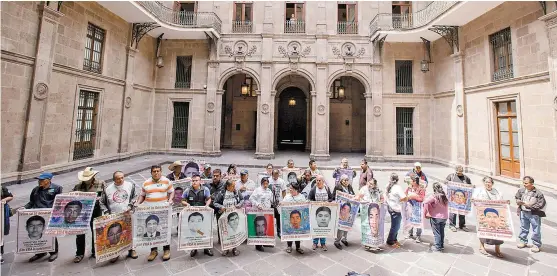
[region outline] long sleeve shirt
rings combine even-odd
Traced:
[[[412,187],[408,187],[405,192],[406,196],[415,195],[415,197],[411,199],[418,201],[416,202],[423,202],[423,201],[425,197],[425,189],[421,188],[421,187],[417,189],[413,189]]]
[[[23,208],[29,209],[48,208],[52,208],[54,200],[57,195],[62,193],[63,188],[57,184],[51,183],[48,189],[43,189],[39,186],[35,187],[31,192],[29,202]]]
[[[275,203],[275,198],[273,193],[270,188],[259,187],[258,186],[253,193],[250,198],[252,205],[257,207],[261,205],[262,207],[267,208],[272,208]]]
[[[233,207],[240,208],[243,206],[244,200],[237,191],[230,192],[226,190],[221,190],[215,197],[214,203],[213,204],[215,208],[216,211],[219,211],[224,208],[229,208]]]

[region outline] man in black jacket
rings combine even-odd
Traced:
[[[30,196],[30,201],[22,208],[28,209],[51,208],[53,207],[54,200],[57,195],[62,193],[62,187],[58,185],[51,182],[53,174],[48,172],[44,172],[38,177],[37,177],[39,185],[32,190]],[[55,237],[55,250],[52,252],[50,252],[49,262],[52,262],[57,259],[58,255],[58,242]],[[28,262],[33,262],[40,259],[46,255],[46,253],[39,253],[30,258]]]

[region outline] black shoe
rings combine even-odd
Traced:
[[[48,254],[45,253],[39,253],[41,254],[36,254],[28,260],[30,261],[28,262],[33,262],[38,260],[42,258]]]
[[[196,256],[197,252],[197,250],[192,250],[190,253],[190,257],[192,257]]]
[[[347,241],[348,240],[342,240],[341,242],[346,246],[348,246],[349,245]]]
[[[204,249],[204,254],[209,256],[213,256],[213,253],[211,249]]]
[[[52,262],[56,260],[58,256],[58,253],[53,253],[55,254],[51,254],[48,260],[50,262]]]
[[[259,251],[264,252],[264,250],[263,246],[259,245],[256,245],[256,250]]]
[[[342,247],[339,242],[334,242],[334,244],[337,249],[342,250]]]

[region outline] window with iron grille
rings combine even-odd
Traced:
[[[76,160],[93,157],[94,155],[97,122],[98,106],[99,93],[81,90],[80,92],[77,112],[73,159]]]
[[[512,52],[511,35],[510,28],[506,28],[491,35],[489,38],[492,50],[493,60],[493,73],[492,80],[495,81],[506,79],[513,78],[513,69]]]
[[[396,89],[396,93],[413,93],[412,80],[412,70],[413,62],[410,60],[395,60],[395,69]]]
[[[178,56],[177,59],[176,75],[175,88],[190,88],[191,86],[192,63],[192,56]]]
[[[187,148],[188,125],[189,113],[189,102],[174,102],[173,105],[174,111],[172,133],[172,139],[171,148]]]
[[[104,45],[105,34],[105,30],[102,29],[90,23],[88,25],[85,46],[85,53],[83,69],[89,71],[97,73],[102,73],[102,56]]]
[[[396,134],[397,138],[396,141],[397,151],[397,155],[413,155],[413,112],[414,108],[402,107],[396,107]]]

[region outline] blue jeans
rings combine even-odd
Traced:
[[[390,212],[391,220],[391,225],[388,237],[386,242],[388,245],[392,245],[398,241],[397,238],[398,233],[400,229],[402,217],[400,212]]]
[[[431,226],[434,236],[434,245],[437,250],[442,250],[444,247],[445,227],[447,219],[430,218],[430,222]]]
[[[533,244],[539,247],[542,245],[541,240],[541,219],[538,215],[534,215],[530,212],[525,211],[521,211],[520,216],[521,227],[521,231],[519,235],[519,240],[524,243],[528,243],[528,236],[531,224],[533,234],[531,237]]]
[[[326,238],[314,238],[313,240],[313,244],[317,245],[319,242],[321,245],[325,245],[326,243]]]
[[[420,237],[422,233],[422,229],[420,228],[416,228],[416,237]],[[408,233],[411,236],[413,236],[414,228],[413,226],[412,229],[411,227]]]

